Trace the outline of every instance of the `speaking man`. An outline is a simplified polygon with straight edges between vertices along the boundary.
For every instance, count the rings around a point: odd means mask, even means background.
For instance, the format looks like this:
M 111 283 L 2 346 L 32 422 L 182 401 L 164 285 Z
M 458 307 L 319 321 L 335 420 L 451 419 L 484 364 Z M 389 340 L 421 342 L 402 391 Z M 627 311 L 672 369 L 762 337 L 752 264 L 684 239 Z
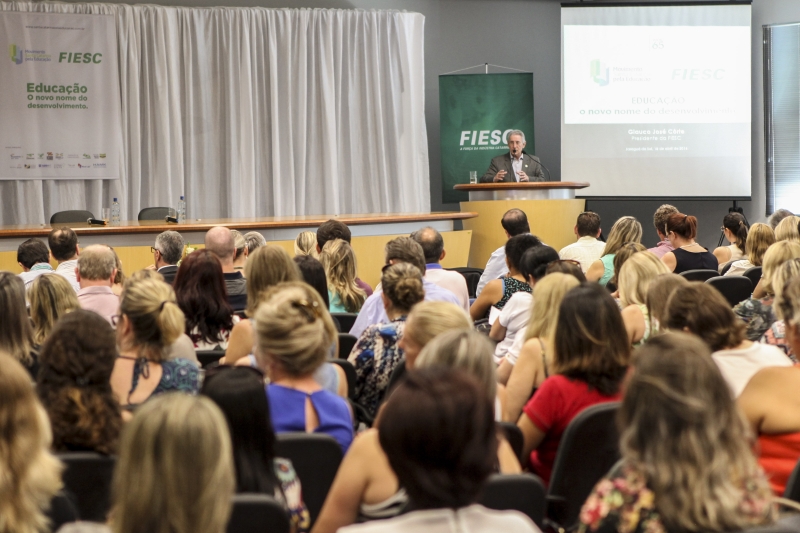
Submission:
M 493 158 L 489 168 L 479 181 L 484 183 L 497 182 L 517 182 L 544 181 L 545 179 L 539 159 L 524 152 L 526 144 L 524 132 L 517 130 L 512 130 L 507 137 L 509 152 Z

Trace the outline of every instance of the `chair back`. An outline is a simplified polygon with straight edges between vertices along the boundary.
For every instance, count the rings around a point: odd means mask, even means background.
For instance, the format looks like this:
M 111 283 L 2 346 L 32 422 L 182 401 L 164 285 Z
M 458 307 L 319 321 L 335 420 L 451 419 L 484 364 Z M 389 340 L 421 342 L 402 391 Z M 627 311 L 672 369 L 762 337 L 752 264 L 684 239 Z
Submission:
M 97 522 L 105 522 L 111 504 L 110 497 L 113 474 L 116 463 L 116 457 L 103 455 L 95 452 L 68 452 L 56 454 L 58 458 L 66 465 L 62 477 L 66 490 L 72 494 L 81 520 Z
M 786 485 L 783 497 L 796 502 L 800 502 L 800 462 L 799 460 L 792 472 Z
M 312 526 L 318 517 L 342 459 L 342 449 L 338 442 L 329 435 L 318 433 L 283 433 L 277 435 L 276 446 L 276 456 L 290 459 L 301 483 L 304 501 L 309 511 Z
M 353 326 L 358 316 L 358 313 L 331 313 L 331 316 L 337 320 L 340 326 L 340 331 L 343 332 L 348 333 Z
M 142 221 L 164 221 L 167 216 L 177 216 L 175 208 L 165 207 L 149 207 L 141 210 L 138 214 L 137 220 Z
M 353 348 L 358 341 L 357 337 L 354 336 L 348 333 L 338 333 L 339 349 L 339 358 L 342 359 L 347 360 Z
M 217 350 L 198 350 L 195 352 L 198 360 L 202 368 L 205 368 L 210 365 L 214 363 L 219 361 L 225 354 L 225 349 L 219 349 Z
M 555 460 L 547 496 L 547 519 L 570 531 L 578 521 L 580 509 L 595 485 L 613 466 L 620 459 L 619 444 L 619 436 L 616 424 L 616 417 L 620 402 L 609 402 L 591 406 L 583 410 L 570 422 L 561 439 Z
M 732 266 L 734 261 L 730 261 L 719 271 L 719 275 L 724 275 L 729 271 Z
M 716 277 L 720 275 L 717 270 L 707 269 L 692 269 L 680 273 L 680 275 L 689 281 L 699 281 L 704 282 L 712 277 Z
M 711 278 L 705 282 L 712 286 L 722 294 L 732 307 L 740 302 L 749 298 L 753 291 L 753 285 L 749 278 L 744 276 L 719 276 Z
M 498 426 L 503 432 L 505 437 L 521 464 L 525 464 L 526 462 L 522 456 L 524 438 L 521 430 L 517 425 L 510 422 L 497 422 Z
M 762 266 L 755 266 L 757 267 L 752 267 L 746 270 L 743 275 L 748 278 L 749 278 L 754 289 L 760 280 L 762 276 Z
M 490 509 L 502 511 L 511 510 L 519 511 L 533 520 L 540 529 L 544 530 L 544 516 L 546 497 L 546 489 L 541 479 L 532 474 L 523 473 L 521 474 L 494 474 L 486 482 L 478 501 L 482 505 Z
M 226 533 L 262 533 L 266 531 L 270 533 L 290 533 L 291 527 L 288 513 L 277 500 L 265 494 L 242 493 L 244 494 L 234 494 L 231 515 L 226 529 Z
M 94 218 L 93 212 L 86 210 L 67 210 L 54 213 L 50 218 L 50 225 L 68 223 L 86 223 L 89 218 Z
M 476 292 L 481 277 L 483 273 L 483 269 L 470 267 L 458 267 L 452 268 L 445 269 L 458 272 L 465 278 L 467 285 L 469 296 L 471 298 L 476 298 Z
M 338 366 L 342 369 L 346 377 L 347 381 L 348 398 L 353 400 L 355 396 L 355 392 L 357 376 L 354 366 L 348 361 L 344 359 L 330 359 L 329 362 Z

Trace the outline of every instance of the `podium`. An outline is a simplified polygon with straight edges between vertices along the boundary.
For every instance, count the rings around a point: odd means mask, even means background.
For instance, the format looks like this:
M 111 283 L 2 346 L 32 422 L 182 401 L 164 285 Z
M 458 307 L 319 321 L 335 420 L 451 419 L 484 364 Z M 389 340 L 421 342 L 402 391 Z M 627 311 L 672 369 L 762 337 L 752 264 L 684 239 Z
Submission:
M 577 217 L 585 208 L 585 200 L 575 198 L 575 191 L 589 186 L 589 183 L 573 182 L 538 182 L 504 183 L 495 183 L 459 184 L 454 186 L 455 190 L 469 192 L 469 201 L 460 203 L 461 212 L 477 212 L 479 217 L 463 220 L 463 229 L 473 231 L 469 259 L 469 267 L 483 268 L 492 253 L 498 248 L 504 245 L 507 239 L 501 224 L 502 215 L 511 208 L 518 208 L 526 213 L 532 233 L 548 245 L 558 250 L 578 240 L 573 231 Z

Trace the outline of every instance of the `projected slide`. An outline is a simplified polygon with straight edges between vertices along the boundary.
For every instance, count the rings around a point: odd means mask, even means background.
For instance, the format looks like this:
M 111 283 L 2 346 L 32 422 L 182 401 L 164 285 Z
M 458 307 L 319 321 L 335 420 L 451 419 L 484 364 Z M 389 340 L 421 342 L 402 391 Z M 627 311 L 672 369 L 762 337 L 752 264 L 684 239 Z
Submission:
M 641 197 L 746 197 L 750 195 L 751 106 L 750 31 L 750 6 L 687 6 L 562 8 L 562 180 L 591 182 L 586 196 Z

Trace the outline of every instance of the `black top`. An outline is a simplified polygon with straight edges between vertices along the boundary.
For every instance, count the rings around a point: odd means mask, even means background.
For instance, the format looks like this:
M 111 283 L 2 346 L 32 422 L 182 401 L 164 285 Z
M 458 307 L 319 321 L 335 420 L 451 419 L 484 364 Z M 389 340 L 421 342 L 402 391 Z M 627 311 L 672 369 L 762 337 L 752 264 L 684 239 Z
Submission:
M 710 251 L 696 252 L 691 252 L 678 248 L 673 250 L 676 260 L 676 266 L 673 272 L 679 274 L 685 271 L 697 269 L 703 269 L 718 270 L 718 260 Z

